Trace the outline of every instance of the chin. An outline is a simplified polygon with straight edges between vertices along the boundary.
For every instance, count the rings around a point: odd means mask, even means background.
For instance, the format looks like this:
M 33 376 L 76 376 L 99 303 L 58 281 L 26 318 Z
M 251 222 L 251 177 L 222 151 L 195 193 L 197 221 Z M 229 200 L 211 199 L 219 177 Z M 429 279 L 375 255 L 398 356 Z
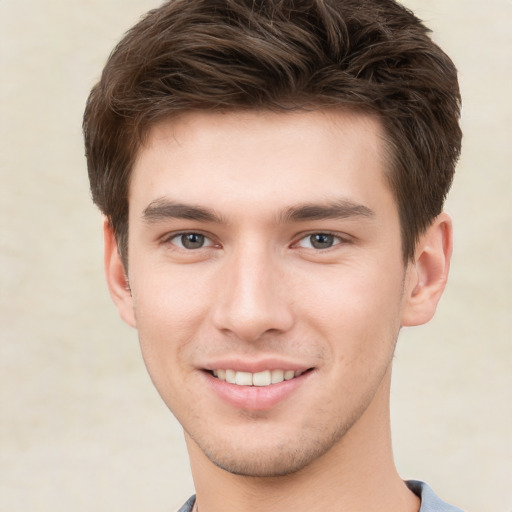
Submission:
M 321 436 L 310 432 L 288 438 L 284 441 L 278 442 L 275 438 L 271 441 L 265 436 L 258 437 L 257 442 L 249 446 L 245 440 L 226 442 L 204 445 L 195 441 L 196 444 L 207 458 L 216 466 L 232 474 L 249 477 L 280 477 L 297 473 L 308 466 L 331 450 L 345 434 L 350 427 L 349 425 L 338 429 L 334 432 L 323 431 Z
M 234 456 L 230 457 L 215 457 L 210 454 L 206 454 L 210 461 L 218 467 L 232 474 L 248 477 L 257 477 L 261 478 L 270 477 L 281 477 L 297 473 L 323 454 L 324 453 L 317 453 L 311 454 L 303 452 L 294 452 L 279 456 L 273 455 L 265 456 L 260 453 Z

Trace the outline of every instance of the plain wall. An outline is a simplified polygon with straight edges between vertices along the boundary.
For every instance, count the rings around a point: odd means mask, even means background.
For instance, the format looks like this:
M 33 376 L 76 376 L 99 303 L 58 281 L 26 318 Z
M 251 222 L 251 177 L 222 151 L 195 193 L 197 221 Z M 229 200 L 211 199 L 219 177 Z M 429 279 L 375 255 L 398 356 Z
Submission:
M 181 430 L 152 387 L 141 360 L 135 332 L 123 325 L 109 299 L 102 272 L 101 218 L 90 200 L 81 133 L 81 121 L 85 100 L 114 44 L 142 13 L 160 3 L 154 0 L 0 0 L 0 304 L 1 326 L 0 363 L 0 510 L 24 511 L 167 511 L 181 504 L 193 490 Z M 447 208 L 455 223 L 455 247 L 450 281 L 436 317 L 428 326 L 403 331 L 396 356 L 392 400 L 394 443 L 397 465 L 403 477 L 425 479 L 447 500 L 475 512 L 512 511 L 512 347 L 512 228 L 512 129 L 512 2 L 508 0 L 407 0 L 407 4 L 434 30 L 434 37 L 459 67 L 464 106 L 462 123 L 465 135 L 463 153 Z

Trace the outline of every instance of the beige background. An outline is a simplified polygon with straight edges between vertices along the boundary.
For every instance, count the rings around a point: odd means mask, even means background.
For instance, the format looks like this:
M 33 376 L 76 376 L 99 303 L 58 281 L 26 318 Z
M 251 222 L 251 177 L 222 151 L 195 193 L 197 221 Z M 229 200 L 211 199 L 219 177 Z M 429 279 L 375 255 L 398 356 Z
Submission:
M 180 504 L 193 491 L 180 429 L 151 386 L 140 358 L 135 334 L 120 322 L 108 296 L 102 275 L 100 217 L 90 201 L 81 138 L 81 117 L 85 99 L 115 41 L 144 11 L 160 3 L 155 0 L 0 0 L 0 234 L 1 238 L 0 279 L 1 336 L 0 355 L 0 511 L 167 511 Z M 393 395 L 393 427 L 397 464 L 403 476 L 425 479 L 448 500 L 475 512 L 512 512 L 512 318 L 512 208 L 512 132 L 512 0 L 406 0 L 407 4 L 434 29 L 436 38 L 459 66 L 464 101 L 464 153 L 447 207 L 456 224 L 456 245 L 450 282 L 436 319 L 430 325 L 403 333 L 397 354 Z

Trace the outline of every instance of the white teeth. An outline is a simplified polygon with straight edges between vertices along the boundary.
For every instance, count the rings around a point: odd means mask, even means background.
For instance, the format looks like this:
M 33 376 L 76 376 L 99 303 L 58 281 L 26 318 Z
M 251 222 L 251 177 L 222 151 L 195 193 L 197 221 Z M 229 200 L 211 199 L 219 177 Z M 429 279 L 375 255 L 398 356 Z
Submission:
M 248 386 L 252 386 L 253 382 L 253 377 L 252 373 L 247 372 L 237 371 L 236 373 L 235 382 L 237 385 Z
M 226 370 L 225 378 L 226 382 L 234 384 L 236 383 L 236 372 L 233 370 Z
M 284 371 L 282 370 L 272 370 L 271 375 L 271 383 L 273 384 L 282 382 L 284 379 Z
M 212 371 L 213 375 L 219 379 L 232 384 L 243 386 L 255 386 L 262 387 L 280 383 L 286 380 L 290 380 L 303 374 L 303 371 L 283 370 L 266 370 L 255 373 L 231 370 L 218 369 Z
M 260 372 L 256 373 L 255 372 L 252 376 L 253 385 L 256 386 L 267 386 L 271 384 L 271 372 L 268 370 Z

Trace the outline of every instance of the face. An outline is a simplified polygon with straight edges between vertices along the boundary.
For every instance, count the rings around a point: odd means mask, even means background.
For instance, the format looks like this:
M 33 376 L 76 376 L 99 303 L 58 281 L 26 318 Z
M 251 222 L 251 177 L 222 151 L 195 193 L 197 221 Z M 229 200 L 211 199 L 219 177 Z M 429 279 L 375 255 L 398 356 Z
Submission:
M 398 211 L 385 177 L 386 168 L 380 126 L 374 118 L 355 113 L 318 111 L 298 113 L 194 113 L 155 126 L 140 152 L 133 171 L 129 201 L 129 291 L 118 304 L 123 318 L 138 329 L 144 360 L 158 392 L 183 426 L 188 439 L 215 464 L 237 474 L 274 475 L 295 472 L 340 445 L 347 433 L 356 427 L 386 385 L 398 331 L 403 320 L 406 273 L 402 259 Z

